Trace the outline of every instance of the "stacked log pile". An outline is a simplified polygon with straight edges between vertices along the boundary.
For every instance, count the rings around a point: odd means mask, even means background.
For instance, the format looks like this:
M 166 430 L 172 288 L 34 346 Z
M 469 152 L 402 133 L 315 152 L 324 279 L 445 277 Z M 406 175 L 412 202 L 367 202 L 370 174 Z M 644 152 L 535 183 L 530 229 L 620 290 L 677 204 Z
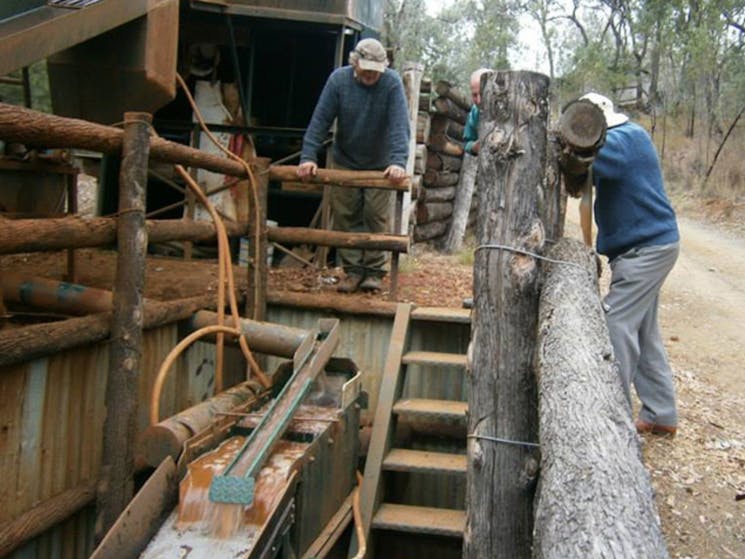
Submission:
M 434 86 L 434 100 L 431 83 L 423 83 L 420 104 L 419 122 L 417 129 L 417 143 L 421 145 L 422 157 L 416 159 L 422 174 L 421 187 L 418 191 L 413 234 L 413 242 L 436 241 L 441 242 L 449 230 L 452 219 L 463 159 L 463 133 L 471 102 L 468 96 L 447 82 L 441 81 Z

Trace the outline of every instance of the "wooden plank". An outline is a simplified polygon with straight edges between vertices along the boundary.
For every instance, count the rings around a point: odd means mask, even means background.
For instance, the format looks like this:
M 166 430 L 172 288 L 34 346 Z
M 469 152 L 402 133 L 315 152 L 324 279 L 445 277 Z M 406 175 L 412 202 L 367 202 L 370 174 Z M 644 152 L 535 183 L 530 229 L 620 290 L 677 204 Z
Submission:
M 373 528 L 415 533 L 453 537 L 459 538 L 463 536 L 465 525 L 465 512 L 460 510 L 431 508 L 393 504 L 386 503 L 381 506 L 375 516 L 373 523 Z
M 460 420 L 465 420 L 468 406 L 467 402 L 446 400 L 420 399 L 409 398 L 400 400 L 393 405 L 393 412 L 399 415 L 403 415 L 412 416 L 418 418 Z
M 414 364 L 436 366 L 449 366 L 466 367 L 467 362 L 466 355 L 449 353 L 424 351 L 412 351 L 405 354 L 402 361 L 405 365 Z
M 397 449 L 390 450 L 383 463 L 383 469 L 390 471 L 397 471 L 427 473 L 466 474 L 467 463 L 465 454 L 459 454 L 403 449 Z
M 392 407 L 402 388 L 401 361 L 407 341 L 412 304 L 402 303 L 398 305 L 391 334 L 389 349 L 383 373 L 373 429 L 360 492 L 360 509 L 362 524 L 362 531 L 368 540 L 373 515 L 379 499 L 380 481 L 383 460 L 391 444 L 391 436 L 394 419 L 391 413 Z M 356 538 L 350 546 L 350 552 L 357 549 Z
M 448 322 L 470 324 L 471 320 L 471 312 L 469 309 L 442 307 L 417 307 L 412 312 L 411 319 L 419 321 Z

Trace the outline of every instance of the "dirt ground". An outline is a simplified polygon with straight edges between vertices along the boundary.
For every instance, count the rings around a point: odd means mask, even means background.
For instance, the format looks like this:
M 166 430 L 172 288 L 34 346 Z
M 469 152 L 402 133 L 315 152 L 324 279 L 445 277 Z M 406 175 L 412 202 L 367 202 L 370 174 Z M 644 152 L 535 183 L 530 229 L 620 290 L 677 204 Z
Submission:
M 735 500 L 745 494 L 745 372 L 745 327 L 745 204 L 719 202 L 701 203 L 684 199 L 677 200 L 683 245 L 679 262 L 663 288 L 660 312 L 664 338 L 673 365 L 679 398 L 680 420 L 677 438 L 644 437 L 643 454 L 656 492 L 658 506 L 671 557 L 696 559 L 745 558 L 745 499 Z M 460 307 L 464 298 L 471 296 L 472 272 L 467 247 L 460 255 L 444 256 L 417 244 L 413 254 L 402 256 L 399 299 L 423 305 Z M 173 258 L 150 258 L 146 274 L 146 297 L 165 300 L 216 290 L 217 266 L 201 260 L 199 266 Z M 294 268 L 272 268 L 269 289 L 334 293 L 340 270 L 317 271 Z M 78 283 L 110 288 L 115 270 L 113 252 L 80 250 L 77 257 Z M 17 269 L 61 279 L 66 269 L 62 254 L 36 254 L 0 257 L 0 269 Z M 578 236 L 575 206 L 569 205 L 567 235 Z M 239 289 L 245 289 L 245 271 L 235 268 Z M 339 297 L 386 298 L 387 282 L 382 293 Z M 602 281 L 607 282 L 610 275 L 606 266 Z

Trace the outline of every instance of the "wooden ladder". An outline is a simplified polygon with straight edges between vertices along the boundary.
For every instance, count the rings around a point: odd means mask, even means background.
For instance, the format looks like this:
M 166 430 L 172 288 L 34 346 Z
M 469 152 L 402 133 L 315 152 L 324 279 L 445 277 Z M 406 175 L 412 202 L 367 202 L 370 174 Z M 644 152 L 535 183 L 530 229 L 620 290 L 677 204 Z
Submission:
M 386 471 L 466 476 L 466 455 L 399 448 L 392 448 L 397 418 L 403 416 L 411 420 L 465 422 L 467 402 L 459 401 L 412 398 L 402 398 L 407 366 L 418 365 L 429 367 L 457 367 L 466 370 L 466 355 L 459 354 L 409 350 L 411 322 L 417 320 L 449 321 L 451 313 L 468 318 L 468 311 L 442 309 L 439 316 L 426 312 L 412 311 L 411 304 L 401 303 L 397 308 L 375 413 L 370 445 L 360 495 L 360 507 L 362 526 L 366 541 L 370 542 L 371 529 L 456 538 L 462 538 L 465 526 L 465 511 L 443 508 L 426 507 L 386 502 L 381 478 Z M 353 557 L 358 551 L 355 535 L 350 545 L 349 557 Z

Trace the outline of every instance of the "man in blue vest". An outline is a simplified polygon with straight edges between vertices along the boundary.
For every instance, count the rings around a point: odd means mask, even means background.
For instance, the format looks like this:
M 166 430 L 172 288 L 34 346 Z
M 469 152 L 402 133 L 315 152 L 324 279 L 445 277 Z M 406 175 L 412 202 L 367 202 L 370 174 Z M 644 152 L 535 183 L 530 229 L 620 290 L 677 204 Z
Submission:
M 594 103 L 604 114 L 608 128 L 605 143 L 600 149 L 592 165 L 593 181 L 596 193 L 595 218 L 598 227 L 597 252 L 608 257 L 612 273 L 610 289 L 603 302 L 612 343 L 624 389 L 630 401 L 630 384 L 634 384 L 642 404 L 636 424 L 638 432 L 672 436 L 677 430 L 676 398 L 672 375 L 658 324 L 659 293 L 664 281 L 676 262 L 679 251 L 679 233 L 674 211 L 665 192 L 660 164 L 654 144 L 646 131 L 623 114 L 616 112 L 610 99 L 596 93 L 589 93 L 582 98 Z
M 318 152 L 335 118 L 337 122 L 333 150 L 335 168 L 359 170 L 383 170 L 386 177 L 397 184 L 405 180 L 410 136 L 408 110 L 402 82 L 398 74 L 388 67 L 387 54 L 382 44 L 374 39 L 362 39 L 348 57 L 350 65 L 337 69 L 329 76 L 316 106 L 309 126 L 304 137 L 298 176 L 303 180 L 316 174 Z M 335 230 L 386 233 L 392 191 L 368 188 L 331 187 L 330 199 Z M 380 289 L 381 279 L 385 274 L 386 252 L 375 250 L 337 249 L 338 259 L 347 276 L 339 284 L 338 291 L 353 292 L 359 289 L 373 291 Z

